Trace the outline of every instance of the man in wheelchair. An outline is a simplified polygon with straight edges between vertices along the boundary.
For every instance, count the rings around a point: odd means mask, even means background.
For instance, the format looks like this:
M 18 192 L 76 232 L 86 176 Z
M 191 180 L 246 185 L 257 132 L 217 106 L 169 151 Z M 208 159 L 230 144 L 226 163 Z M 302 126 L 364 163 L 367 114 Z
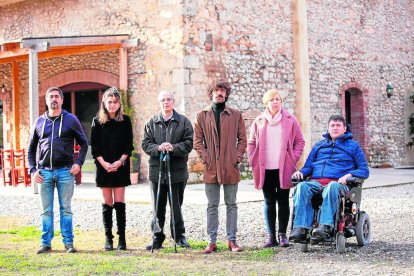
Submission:
M 312 206 L 312 198 L 322 190 L 322 196 L 323 200 L 319 213 L 319 226 L 312 231 L 312 240 L 322 242 L 331 237 L 334 227 L 335 215 L 338 209 L 340 200 L 340 196 L 345 194 L 350 191 L 346 184 L 346 180 L 351 177 L 355 177 L 365 179 L 369 177 L 369 172 L 366 160 L 363 152 L 358 143 L 352 140 L 352 133 L 347 130 L 345 119 L 339 115 L 334 115 L 329 118 L 328 125 L 328 133 L 322 135 L 325 139 L 316 143 L 308 157 L 303 168 L 292 175 L 292 179 L 307 180 L 299 183 L 296 188 L 293 196 L 294 210 L 293 227 L 288 240 L 295 242 L 303 242 L 307 239 L 308 234 L 312 227 L 314 216 L 314 210 Z

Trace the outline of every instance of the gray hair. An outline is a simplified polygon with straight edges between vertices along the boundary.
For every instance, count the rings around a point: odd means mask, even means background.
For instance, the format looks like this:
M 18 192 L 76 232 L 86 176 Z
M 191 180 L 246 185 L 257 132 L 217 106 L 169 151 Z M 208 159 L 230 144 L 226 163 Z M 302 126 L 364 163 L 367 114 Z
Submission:
M 175 100 L 174 95 L 174 93 L 172 91 L 168 90 L 161 90 L 158 95 L 157 99 L 159 100 L 161 95 L 164 94 L 168 94 L 172 96 L 170 97 L 174 100 Z

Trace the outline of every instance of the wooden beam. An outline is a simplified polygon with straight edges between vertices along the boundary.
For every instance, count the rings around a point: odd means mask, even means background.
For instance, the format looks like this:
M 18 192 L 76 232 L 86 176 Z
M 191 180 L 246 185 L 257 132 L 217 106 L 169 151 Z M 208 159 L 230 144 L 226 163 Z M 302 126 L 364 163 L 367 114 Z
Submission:
M 29 53 L 29 49 L 24 49 L 18 48 L 20 49 L 16 49 L 9 51 L 3 51 L 3 49 L 0 53 L 0 60 L 10 58 L 22 56 L 28 55 Z M 3 44 L 2 48 L 4 46 Z
M 127 53 L 127 49 L 125 48 L 120 48 L 119 51 L 119 88 L 126 91 L 128 87 L 128 65 L 127 60 L 128 58 Z
M 12 74 L 13 86 L 12 97 L 13 129 L 13 148 L 16 149 L 20 149 L 20 97 L 19 76 L 19 66 L 16 62 L 12 62 Z
M 83 36 L 61 37 L 55 37 L 33 38 L 26 38 L 22 39 L 22 48 L 32 48 L 36 44 L 44 42 L 48 42 L 51 47 L 59 46 L 82 45 L 96 45 L 117 44 L 122 43 L 129 39 L 129 35 L 112 35 L 108 36 Z
M 9 43 L 5 43 L 1 45 L 1 50 L 2 52 L 11 51 L 15 51 L 21 49 L 20 44 L 20 42 L 7 42 Z
M 292 0 L 292 25 L 294 48 L 295 81 L 296 93 L 295 104 L 296 102 L 295 113 L 296 117 L 300 123 L 304 138 L 306 142 L 302 157 L 298 165 L 300 167 L 304 163 L 305 157 L 307 157 L 311 149 L 311 123 L 310 94 L 309 58 L 308 46 L 307 21 L 307 0 Z
M 122 44 L 112 44 L 108 45 L 103 45 L 81 46 L 57 47 L 53 47 L 49 49 L 49 51 L 39 53 L 38 58 L 40 59 L 58 57 L 72 55 L 87 53 L 101 52 L 120 48 Z M 29 60 L 28 55 L 28 49 L 22 49 L 26 51 L 24 54 L 6 56 L 2 57 L 2 53 L 0 53 L 0 64 L 15 62 L 23 62 Z

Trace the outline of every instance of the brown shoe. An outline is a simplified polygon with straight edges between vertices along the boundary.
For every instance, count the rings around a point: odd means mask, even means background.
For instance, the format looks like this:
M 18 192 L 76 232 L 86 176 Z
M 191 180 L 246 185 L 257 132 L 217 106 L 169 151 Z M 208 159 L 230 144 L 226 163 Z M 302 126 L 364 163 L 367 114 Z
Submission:
M 204 254 L 208 254 L 212 253 L 212 252 L 217 250 L 217 248 L 216 243 L 209 243 L 207 247 L 205 248 L 203 252 Z
M 240 252 L 243 250 L 237 245 L 236 241 L 228 241 L 228 247 L 230 251 L 235 252 Z

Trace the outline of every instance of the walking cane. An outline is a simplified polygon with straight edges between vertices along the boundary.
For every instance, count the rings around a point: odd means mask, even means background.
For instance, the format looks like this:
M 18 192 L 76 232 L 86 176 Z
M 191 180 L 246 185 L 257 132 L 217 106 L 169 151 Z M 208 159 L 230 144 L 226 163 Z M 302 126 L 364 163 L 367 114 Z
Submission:
M 159 176 L 158 181 L 157 194 L 155 198 L 155 204 L 153 204 L 153 223 L 152 221 L 153 227 L 153 239 L 151 249 L 151 253 L 153 253 L 155 237 L 155 233 L 160 232 L 161 230 L 157 216 L 159 200 L 160 190 L 162 173 L 163 157 L 163 152 L 160 152 L 160 157 Z M 153 190 L 151 187 L 152 198 L 154 198 Z
M 174 248 L 174 252 L 177 253 L 176 231 L 175 226 L 175 225 L 174 206 L 172 192 L 171 174 L 170 167 L 170 156 L 168 150 L 165 157 L 166 160 L 167 168 L 168 179 L 169 189 L 170 204 L 172 223 L 173 228 Z

